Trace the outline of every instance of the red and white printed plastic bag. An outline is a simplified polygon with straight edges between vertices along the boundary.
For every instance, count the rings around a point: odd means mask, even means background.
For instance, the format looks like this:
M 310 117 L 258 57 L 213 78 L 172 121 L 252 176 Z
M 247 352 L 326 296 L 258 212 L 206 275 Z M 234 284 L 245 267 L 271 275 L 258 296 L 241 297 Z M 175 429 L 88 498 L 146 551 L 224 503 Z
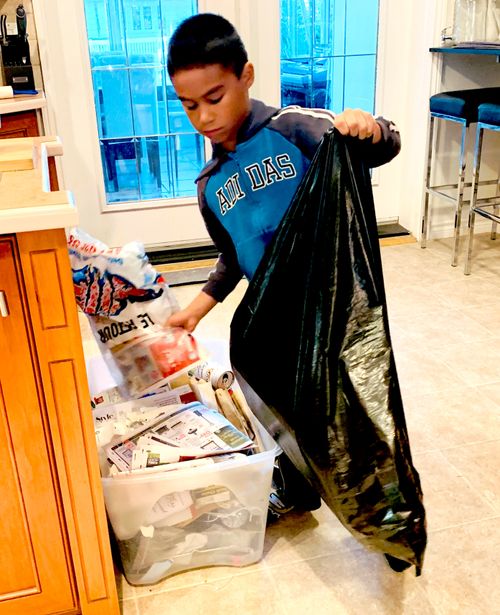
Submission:
M 126 393 L 132 397 L 139 397 L 167 384 L 169 376 L 200 359 L 195 341 L 184 329 L 165 327 L 166 320 L 179 309 L 176 298 L 163 277 L 149 262 L 143 246 L 138 242 L 131 242 L 120 248 L 111 248 L 80 229 L 74 228 L 69 232 L 68 245 L 76 300 L 79 306 L 89 319 L 91 327 L 105 359 L 114 374 L 119 373 Z

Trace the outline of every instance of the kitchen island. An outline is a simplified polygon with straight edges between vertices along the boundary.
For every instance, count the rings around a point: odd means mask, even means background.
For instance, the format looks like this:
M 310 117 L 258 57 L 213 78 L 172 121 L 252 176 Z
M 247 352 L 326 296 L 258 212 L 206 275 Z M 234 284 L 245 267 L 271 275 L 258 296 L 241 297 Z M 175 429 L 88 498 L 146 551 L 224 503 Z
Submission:
M 98 465 L 83 352 L 64 229 L 78 222 L 77 212 L 70 193 L 64 190 L 50 191 L 49 159 L 63 152 L 58 139 L 42 138 L 0 139 L 0 436 L 1 490 L 0 511 L 3 527 L 3 547 L 0 551 L 0 615 L 51 615 L 55 614 L 118 615 L 119 609 Z

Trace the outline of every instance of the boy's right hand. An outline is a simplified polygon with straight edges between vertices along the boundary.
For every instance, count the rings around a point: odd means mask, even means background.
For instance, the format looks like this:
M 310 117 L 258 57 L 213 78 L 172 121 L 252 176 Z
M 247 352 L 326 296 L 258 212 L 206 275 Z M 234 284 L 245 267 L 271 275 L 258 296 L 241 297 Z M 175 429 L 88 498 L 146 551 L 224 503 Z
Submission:
M 345 109 L 343 112 L 335 116 L 334 125 L 342 135 L 356 137 L 362 140 L 372 138 L 373 144 L 379 143 L 382 135 L 381 128 L 371 113 L 358 109 Z
M 181 327 L 185 329 L 189 333 L 193 332 L 197 325 L 202 318 L 187 308 L 177 312 L 170 317 L 166 322 L 166 326 L 173 327 Z
M 214 298 L 202 291 L 201 291 L 187 307 L 175 313 L 169 318 L 165 324 L 167 326 L 173 326 L 182 327 L 190 333 L 193 332 L 199 322 L 217 303 L 217 302 Z

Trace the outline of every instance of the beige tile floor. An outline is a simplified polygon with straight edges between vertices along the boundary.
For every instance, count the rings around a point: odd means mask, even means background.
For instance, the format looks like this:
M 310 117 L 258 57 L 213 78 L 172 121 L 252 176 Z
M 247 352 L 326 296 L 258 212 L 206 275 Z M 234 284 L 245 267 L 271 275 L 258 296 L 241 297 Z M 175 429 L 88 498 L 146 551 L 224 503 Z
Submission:
M 500 243 L 481 235 L 471 277 L 465 277 L 461 267 L 450 268 L 450 241 L 432 241 L 424 251 L 416 243 L 382 248 L 382 253 L 393 344 L 404 401 L 415 466 L 421 475 L 428 518 L 429 540 L 422 577 L 416 578 L 411 570 L 399 575 L 390 570 L 381 556 L 361 548 L 325 506 L 315 513 L 292 514 L 267 529 L 263 561 L 246 568 L 215 567 L 186 572 L 149 587 L 131 587 L 118 573 L 117 580 L 123 615 L 181 615 L 238 613 L 242 614 L 299 615 L 310 612 L 320 615 L 403 615 L 500 614 L 500 282 Z M 228 300 L 215 308 L 198 329 L 201 336 L 227 339 L 231 315 L 246 288 L 243 282 Z M 183 306 L 199 290 L 199 286 L 176 287 L 177 296 Z

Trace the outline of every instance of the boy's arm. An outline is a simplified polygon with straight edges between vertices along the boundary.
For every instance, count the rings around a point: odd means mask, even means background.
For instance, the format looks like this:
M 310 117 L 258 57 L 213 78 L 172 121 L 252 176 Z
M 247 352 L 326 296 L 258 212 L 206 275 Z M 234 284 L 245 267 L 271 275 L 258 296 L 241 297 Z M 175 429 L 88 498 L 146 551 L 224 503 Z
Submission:
M 225 298 L 235 287 L 242 277 L 242 273 L 239 266 L 234 245 L 228 234 L 206 204 L 203 192 L 204 184 L 202 180 L 198 186 L 198 194 L 200 209 L 208 232 L 220 254 L 215 265 L 214 270 L 210 272 L 207 282 L 200 292 L 188 306 L 172 315 L 167 321 L 166 326 L 181 326 L 189 332 L 193 331 L 200 321 L 218 302 L 222 302 Z
M 357 109 L 348 109 L 335 117 L 334 125 L 344 136 L 348 135 L 360 139 L 363 143 L 365 161 L 369 167 L 376 167 L 388 162 L 398 154 L 401 147 L 400 134 L 395 124 L 381 117 L 375 119 L 370 113 Z
M 237 257 L 235 246 L 228 232 L 222 225 L 215 215 L 205 203 L 204 196 L 200 189 L 199 196 L 200 209 L 208 232 L 213 242 L 219 253 L 214 269 L 210 272 L 207 282 L 201 291 L 214 298 L 216 302 L 222 302 L 234 289 L 243 276 Z
M 368 167 L 375 167 L 388 162 L 399 153 L 401 144 L 399 132 L 393 123 L 381 117 L 375 119 L 370 113 L 357 109 L 345 109 L 340 115 L 324 109 L 311 109 L 294 106 L 290 106 L 280 110 L 271 120 L 269 127 L 281 134 L 300 149 L 305 156 L 311 160 L 324 134 L 333 127 L 337 128 L 341 134 L 353 136 L 360 139 L 363 144 L 363 155 Z
M 201 291 L 187 307 L 177 312 L 170 317 L 165 325 L 170 326 L 177 326 L 182 327 L 189 332 L 193 331 L 199 322 L 218 302 L 211 296 Z

